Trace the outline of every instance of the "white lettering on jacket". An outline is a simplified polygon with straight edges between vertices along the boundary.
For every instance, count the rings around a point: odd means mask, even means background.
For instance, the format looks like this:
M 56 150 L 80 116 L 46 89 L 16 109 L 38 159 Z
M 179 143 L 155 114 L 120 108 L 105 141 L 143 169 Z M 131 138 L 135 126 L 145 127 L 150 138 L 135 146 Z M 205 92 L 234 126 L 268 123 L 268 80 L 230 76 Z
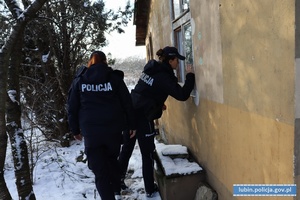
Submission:
M 82 84 L 81 87 L 81 91 L 84 92 L 97 92 L 106 91 L 104 92 L 108 91 L 112 91 L 111 83 L 109 81 L 108 83 L 100 84 Z
M 150 86 L 152 86 L 152 85 L 154 81 L 154 79 L 148 75 L 144 73 L 143 72 L 140 78 L 140 79 Z

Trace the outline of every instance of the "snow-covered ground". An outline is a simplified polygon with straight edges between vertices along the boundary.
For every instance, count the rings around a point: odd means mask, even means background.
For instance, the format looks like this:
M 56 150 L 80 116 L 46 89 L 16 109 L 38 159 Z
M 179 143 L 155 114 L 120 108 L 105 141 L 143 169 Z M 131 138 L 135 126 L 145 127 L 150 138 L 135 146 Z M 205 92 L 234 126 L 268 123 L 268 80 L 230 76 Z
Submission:
M 69 200 L 100 200 L 99 194 L 96 190 L 94 182 L 94 175 L 88 168 L 86 163 L 80 161 L 76 158 L 81 158 L 84 147 L 83 142 L 78 141 L 74 141 L 70 147 L 66 148 L 59 147 L 58 145 L 50 146 L 47 151 L 41 154 L 34 170 L 34 191 L 37 200 L 62 200 L 60 199 Z M 128 200 L 139 200 L 146 199 L 144 190 L 144 186 L 142 176 L 140 151 L 138 145 L 136 145 L 129 163 L 129 176 L 125 181 L 129 187 L 129 191 L 123 191 L 122 194 L 123 199 Z M 11 155 L 10 148 L 8 148 L 5 166 L 5 179 L 10 192 L 14 200 L 18 200 L 18 196 L 15 184 L 15 180 L 13 167 L 13 163 Z M 159 194 L 150 200 L 161 200 Z

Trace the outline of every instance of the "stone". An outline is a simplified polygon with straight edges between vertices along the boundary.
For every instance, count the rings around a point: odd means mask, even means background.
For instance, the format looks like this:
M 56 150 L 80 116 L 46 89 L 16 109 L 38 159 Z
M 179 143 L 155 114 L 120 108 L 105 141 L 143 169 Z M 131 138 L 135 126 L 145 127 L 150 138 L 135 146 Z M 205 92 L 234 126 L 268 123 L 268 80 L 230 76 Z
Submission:
M 217 200 L 218 198 L 218 196 L 216 192 L 209 186 L 205 184 L 201 184 L 203 185 L 200 185 L 196 193 L 196 196 L 194 200 Z

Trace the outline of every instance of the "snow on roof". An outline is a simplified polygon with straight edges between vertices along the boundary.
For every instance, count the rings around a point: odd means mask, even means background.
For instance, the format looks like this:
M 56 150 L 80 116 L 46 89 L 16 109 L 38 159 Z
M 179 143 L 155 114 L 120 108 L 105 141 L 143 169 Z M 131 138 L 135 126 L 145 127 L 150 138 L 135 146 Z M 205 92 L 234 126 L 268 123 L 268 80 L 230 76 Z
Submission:
M 196 162 L 190 162 L 188 159 L 184 158 L 175 158 L 173 159 L 169 156 L 176 155 L 180 155 L 184 154 L 184 155 L 188 154 L 188 152 L 187 147 L 180 145 L 168 145 L 161 143 L 156 142 L 156 151 L 166 176 L 181 175 L 186 175 L 198 173 L 203 170 Z

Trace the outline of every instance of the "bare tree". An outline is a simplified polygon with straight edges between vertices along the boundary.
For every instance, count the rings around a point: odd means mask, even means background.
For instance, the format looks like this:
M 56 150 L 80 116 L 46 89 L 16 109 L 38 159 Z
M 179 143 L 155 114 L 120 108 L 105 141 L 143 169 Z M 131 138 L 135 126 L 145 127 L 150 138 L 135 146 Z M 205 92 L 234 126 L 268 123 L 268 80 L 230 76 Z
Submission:
M 4 0 L 9 9 L 16 18 L 15 23 L 10 34 L 6 41 L 3 45 L 0 51 L 0 114 L 0 175 L 0 199 L 12 199 L 10 194 L 5 183 L 4 176 L 4 166 L 6 151 L 7 142 L 6 127 L 6 123 L 5 116 L 6 112 L 7 88 L 7 76 L 9 61 L 11 57 L 11 53 L 14 48 L 19 40 L 17 39 L 22 38 L 25 27 L 28 22 L 29 21 L 36 16 L 36 14 L 47 0 L 35 0 L 24 12 L 16 6 L 16 2 L 12 0 Z M 21 143 L 15 143 L 15 148 L 19 150 L 20 155 L 26 156 L 28 161 L 27 153 L 27 149 L 22 149 L 22 145 L 18 145 Z M 23 196 L 19 199 L 36 199 L 32 190 L 30 192 L 25 198 Z M 21 172 L 24 170 L 23 165 L 15 166 L 15 167 L 19 167 L 20 171 Z M 16 173 L 16 176 L 21 175 L 23 173 Z M 29 181 L 30 186 L 24 188 L 32 188 L 31 184 Z M 19 194 L 23 194 L 24 192 L 19 190 Z M 21 129 L 21 127 L 18 128 Z
M 117 12 L 107 11 L 104 8 L 105 5 L 103 1 L 98 1 L 92 4 L 88 0 L 64 1 L 50 0 L 42 11 L 44 17 L 37 19 L 29 25 L 26 30 L 25 49 L 24 53 L 26 58 L 31 58 L 24 60 L 21 75 L 21 85 L 23 94 L 27 104 L 24 108 L 30 108 L 35 114 L 35 123 L 39 124 L 43 130 L 44 136 L 49 140 L 60 141 L 62 146 L 69 146 L 69 129 L 67 121 L 66 109 L 65 109 L 68 90 L 74 76 L 78 68 L 86 62 L 87 58 L 87 54 L 106 45 L 105 31 L 116 31 L 123 32 L 121 26 L 126 26 L 132 14 L 130 6 L 126 6 L 124 10 L 118 10 Z M 35 93 L 34 97 L 30 94 Z M 31 102 L 39 102 L 34 104 Z
M 35 197 L 32 186 L 32 180 L 31 180 L 29 163 L 27 146 L 23 131 L 21 124 L 21 115 L 20 100 L 19 77 L 19 70 L 21 61 L 22 49 L 22 37 L 20 37 L 18 41 L 19 41 L 13 48 L 14 55 L 14 59 L 10 59 L 10 66 L 8 70 L 8 96 L 9 96 L 6 107 L 7 111 L 6 117 L 7 123 L 7 132 L 9 136 L 14 163 L 17 191 L 18 189 L 19 199 L 35 199 Z
M 114 62 L 113 68 L 121 70 L 124 72 L 124 80 L 127 86 L 134 86 L 137 82 L 146 63 L 146 58 L 142 58 L 137 56 L 133 56 L 123 59 L 116 59 L 115 64 Z
M 15 68 L 19 68 L 19 61 L 12 52 L 18 51 L 24 43 L 33 41 L 33 46 L 36 51 L 33 54 L 37 57 L 35 68 L 30 68 L 29 71 L 39 72 L 36 77 L 26 76 L 30 73 L 22 74 L 22 79 L 27 78 L 37 83 L 40 87 L 35 87 L 29 92 L 36 92 L 43 91 L 37 95 L 42 97 L 40 102 L 46 102 L 34 112 L 40 117 L 46 116 L 44 119 L 45 124 L 39 124 L 46 132 L 48 128 L 55 134 L 62 137 L 67 131 L 67 127 L 65 105 L 67 92 L 74 73 L 79 65 L 85 58 L 87 52 L 105 45 L 104 31 L 109 30 L 117 30 L 122 33 L 121 25 L 126 25 L 127 21 L 126 18 L 130 18 L 131 12 L 124 11 L 119 10 L 116 15 L 112 11 L 103 12 L 103 1 L 99 1 L 90 7 L 84 7 L 89 0 L 67 1 L 62 1 L 48 0 L 52 3 L 46 4 L 45 9 L 41 9 L 47 0 L 37 0 L 32 2 L 27 0 L 22 0 L 25 10 L 22 10 L 14 0 L 5 0 L 5 6 L 10 12 L 11 17 L 9 22 L 11 27 L 1 32 L 2 35 L 7 34 L 6 39 L 0 41 L 1 46 L 0 53 L 0 199 L 12 199 L 4 180 L 4 165 L 7 143 L 7 137 L 6 132 L 8 132 L 12 144 L 18 193 L 21 199 L 35 199 L 31 182 L 28 175 L 28 154 L 20 121 L 20 91 L 18 81 L 19 71 Z M 28 39 L 27 31 L 25 36 L 24 31 L 33 30 L 32 34 L 37 40 Z M 27 97 L 33 95 L 22 87 L 22 94 Z M 17 58 L 35 58 L 29 56 L 23 51 L 23 55 Z M 83 12 L 73 12 L 73 8 Z M 1 15 L 1 20 L 7 16 Z M 42 59 L 48 56 L 46 62 Z M 22 63 L 22 70 L 25 71 L 24 66 Z M 7 114 L 7 123 L 4 115 Z M 9 86 L 9 91 L 7 91 L 7 83 Z M 59 127 L 56 129 L 50 129 L 53 127 Z M 42 34 L 36 36 L 37 32 Z M 8 66 L 12 67 L 8 70 Z M 39 69 L 35 71 L 31 69 Z M 43 113 L 41 111 L 48 111 Z

